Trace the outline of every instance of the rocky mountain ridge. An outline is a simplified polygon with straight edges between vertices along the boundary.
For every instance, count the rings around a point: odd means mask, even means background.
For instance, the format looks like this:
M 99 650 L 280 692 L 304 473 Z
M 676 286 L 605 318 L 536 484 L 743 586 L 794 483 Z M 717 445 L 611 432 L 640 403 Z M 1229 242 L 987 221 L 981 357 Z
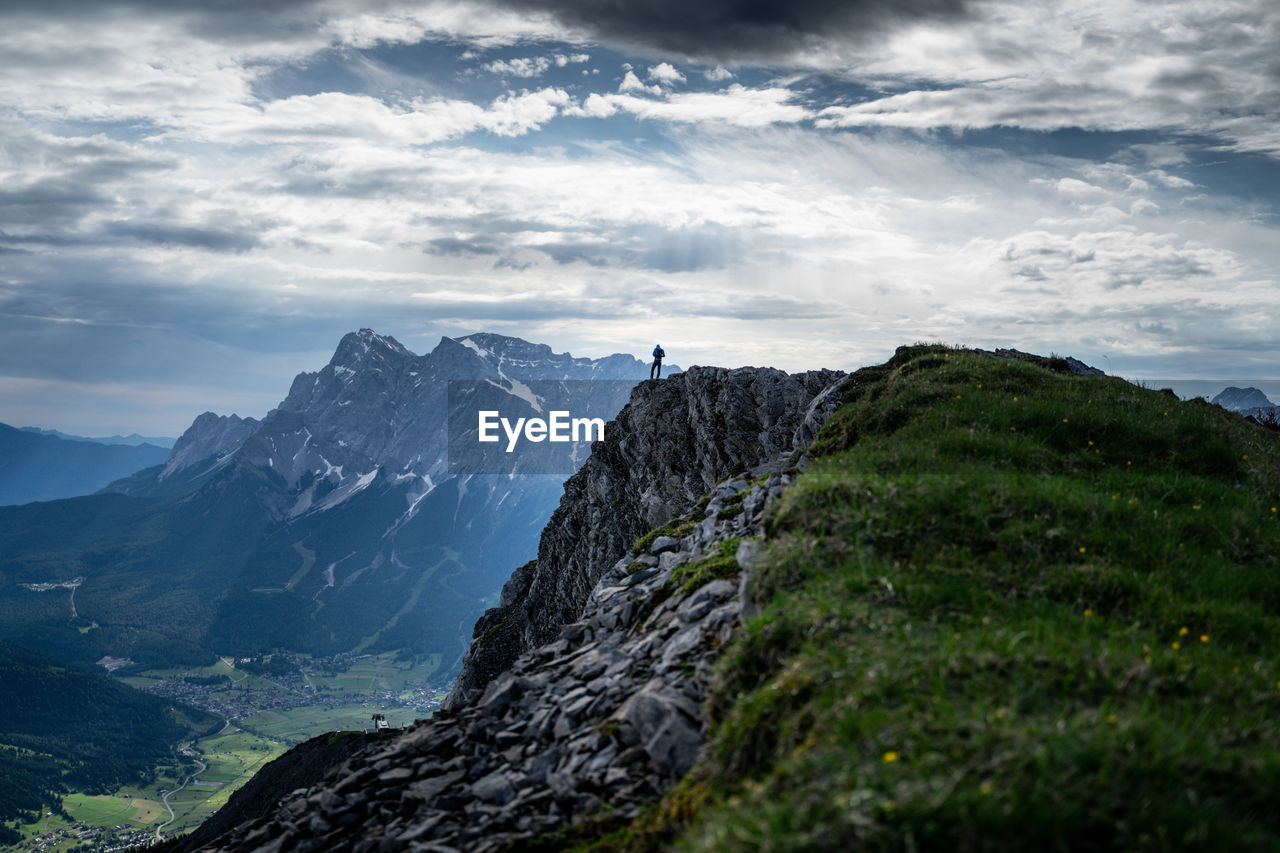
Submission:
M 810 404 L 845 374 L 827 369 L 791 375 L 774 368 L 692 368 L 666 380 L 641 384 L 611 426 L 608 440 L 596 445 L 589 460 L 565 485 L 564 496 L 541 535 L 537 559 L 515 571 L 504 587 L 499 605 L 487 612 L 476 625 L 474 635 L 488 640 L 471 648 L 445 708 L 457 708 L 469 702 L 495 674 L 505 671 L 520 653 L 554 639 L 562 626 L 576 619 L 598 579 L 638 536 L 686 512 L 721 479 L 770 461 L 816 433 L 815 422 L 821 415 Z
M 311 787 L 294 791 L 266 815 L 216 838 L 196 833 L 180 850 L 433 850 L 497 851 L 586 822 L 632 819 L 689 770 L 703 742 L 707 723 L 704 706 L 717 647 L 731 638 L 745 604 L 743 576 L 758 549 L 764 509 L 791 481 L 789 452 L 751 473 L 720 484 L 688 536 L 655 538 L 646 554 L 627 553 L 596 583 L 578 621 L 561 628 L 559 639 L 523 654 L 472 703 L 363 750 Z
M 802 452 L 835 406 L 843 373 L 822 370 L 793 375 L 770 369 L 691 368 L 683 375 L 640 385 L 588 462 L 567 484 L 562 502 L 543 534 L 538 559 L 513 573 L 499 605 L 476 624 L 475 640 L 446 712 L 333 768 L 323 780 L 294 777 L 303 786 L 267 815 L 246 815 L 235 830 L 215 838 L 198 832 L 174 850 L 498 850 L 581 821 L 634 816 L 641 804 L 655 800 L 692 765 L 707 726 L 703 704 L 717 647 L 731 636 L 743 607 L 744 576 L 758 548 L 764 510 L 791 482 Z
M 443 340 L 429 354 L 415 355 L 393 338 L 365 329 L 345 335 L 323 369 L 298 375 L 280 405 L 261 419 L 205 413 L 179 439 L 165 464 L 141 471 L 78 503 L 0 515 L 0 637 L 37 643 L 85 665 L 108 656 L 154 667 L 199 662 L 217 654 L 253 655 L 279 648 L 315 654 L 397 651 L 440 658 L 437 678 L 450 680 L 468 646 L 471 628 L 512 570 L 535 554 L 538 538 L 573 468 L 537 478 L 485 473 L 451 473 L 449 389 L 459 381 L 480 387 L 485 404 L 501 401 L 521 415 L 535 415 L 541 399 L 531 387 L 573 386 L 577 395 L 610 419 L 623 405 L 633 385 L 649 375 L 646 363 L 627 355 L 581 359 L 514 338 L 484 333 Z M 70 624 L 48 596 L 35 600 L 30 585 L 59 584 L 82 575 L 75 602 L 82 623 Z M 102 560 L 107 552 L 127 558 Z
M 842 372 L 818 371 L 792 375 L 768 368 L 694 368 L 662 381 L 641 383 L 580 472 L 567 482 L 562 502 L 544 532 L 538 559 L 514 572 L 498 606 L 477 623 L 464 674 L 455 685 L 448 711 L 317 776 L 289 776 L 301 788 L 268 814 L 246 808 L 232 833 L 197 833 L 175 849 L 497 849 L 584 820 L 632 815 L 641 804 L 655 799 L 690 767 L 707 725 L 703 705 L 716 648 L 734 631 L 742 606 L 742 571 L 755 557 L 764 509 L 790 483 L 802 452 L 838 401 Z M 271 770 L 249 787 L 280 783 Z
M 1212 398 L 1210 402 L 1232 411 L 1242 411 L 1261 408 L 1274 408 L 1275 404 L 1259 389 L 1254 387 L 1242 388 L 1231 385 Z
M 549 346 L 489 333 L 478 333 L 455 339 L 445 337 L 428 353 L 417 356 L 392 337 L 366 328 L 343 336 L 328 364 L 318 371 L 299 373 L 280 405 L 260 420 L 203 413 L 178 440 L 162 470 L 155 473 L 153 482 L 118 483 L 117 492 L 142 495 L 173 491 L 164 484 L 172 479 L 196 486 L 238 459 L 281 478 L 281 489 L 294 497 L 288 516 L 329 509 L 371 484 L 375 476 L 413 481 L 419 495 L 448 478 L 447 433 L 448 382 L 460 380 L 486 381 L 516 397 L 527 393 L 523 383 L 536 380 L 640 380 L 647 374 L 645 364 L 632 356 L 616 354 L 594 360 L 554 353 Z
M 1241 388 L 1232 386 L 1226 388 L 1213 398 L 1210 402 L 1237 413 L 1255 423 L 1268 425 L 1274 428 L 1280 425 L 1280 406 L 1276 405 L 1259 389 L 1253 387 Z

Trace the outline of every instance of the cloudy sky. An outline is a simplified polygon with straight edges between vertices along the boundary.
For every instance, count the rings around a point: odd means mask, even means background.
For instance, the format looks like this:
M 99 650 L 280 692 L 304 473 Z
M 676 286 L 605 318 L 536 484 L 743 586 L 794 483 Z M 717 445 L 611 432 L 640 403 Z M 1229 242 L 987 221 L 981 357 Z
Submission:
M 1270 0 L 1044 2 L 1040 0 L 667 0 L 601 3 L 596 0 L 288 0 L 0 0 L 0 422 L 92 433 L 178 434 L 202 410 L 260 416 L 284 397 L 293 374 L 322 367 L 342 334 L 367 325 L 425 353 L 443 336 L 483 330 L 512 334 L 585 356 L 646 352 L 659 340 L 675 363 L 853 368 L 885 359 L 898 344 L 927 341 L 1071 354 L 1127 377 L 1278 377 L 1280 349 L 1280 6 Z

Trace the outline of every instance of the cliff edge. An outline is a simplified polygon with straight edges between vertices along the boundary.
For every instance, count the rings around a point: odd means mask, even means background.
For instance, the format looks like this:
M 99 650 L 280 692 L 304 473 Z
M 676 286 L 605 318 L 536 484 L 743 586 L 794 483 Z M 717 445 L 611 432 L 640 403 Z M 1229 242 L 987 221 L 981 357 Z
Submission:
M 811 403 L 846 374 L 823 369 L 790 375 L 778 369 L 695 367 L 666 379 L 640 383 L 581 469 L 566 482 L 563 500 L 542 532 L 537 559 L 516 570 L 503 588 L 499 606 L 486 612 L 475 626 L 473 642 L 445 708 L 455 710 L 473 702 L 492 679 L 507 670 L 522 652 L 555 639 L 564 625 L 576 620 L 599 577 L 643 534 L 683 514 L 724 478 L 752 469 L 812 439 L 817 421 Z

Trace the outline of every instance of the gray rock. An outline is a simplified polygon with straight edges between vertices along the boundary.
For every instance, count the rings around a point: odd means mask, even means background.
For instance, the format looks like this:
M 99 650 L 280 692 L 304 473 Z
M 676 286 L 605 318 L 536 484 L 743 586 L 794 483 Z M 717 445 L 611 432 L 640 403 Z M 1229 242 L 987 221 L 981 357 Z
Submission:
M 661 555 L 659 567 L 659 571 L 668 571 L 677 566 L 689 561 L 692 556 L 690 552 L 684 551 L 667 551 Z
M 656 538 L 653 542 L 650 548 L 650 555 L 661 555 L 666 552 L 679 548 L 680 540 L 674 537 L 664 535 Z
M 726 601 L 737 594 L 738 585 L 726 579 L 715 579 L 698 588 L 685 599 L 676 610 L 677 617 L 681 622 L 688 623 L 698 621 L 720 603 Z
M 691 649 L 695 648 L 703 639 L 703 629 L 698 625 L 693 625 L 678 633 L 666 644 L 662 656 L 661 663 L 668 666 Z
M 703 740 L 697 729 L 683 714 L 669 696 L 646 689 L 634 695 L 616 712 L 615 717 L 630 726 L 636 733 L 641 744 L 653 761 L 682 776 L 692 767 Z
M 470 787 L 471 794 L 484 801 L 505 805 L 516 798 L 516 790 L 509 775 L 501 770 L 497 770 L 474 783 Z

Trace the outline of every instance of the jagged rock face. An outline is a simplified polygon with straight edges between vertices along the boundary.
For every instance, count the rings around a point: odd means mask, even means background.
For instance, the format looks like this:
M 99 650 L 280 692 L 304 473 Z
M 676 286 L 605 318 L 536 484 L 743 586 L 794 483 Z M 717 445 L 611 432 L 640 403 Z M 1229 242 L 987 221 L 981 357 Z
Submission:
M 1232 386 L 1226 388 L 1213 398 L 1210 402 L 1232 411 L 1244 412 L 1248 410 L 1273 408 L 1274 404 L 1261 390 L 1252 387 L 1242 388 Z
M 392 338 L 364 329 L 344 336 L 327 366 L 298 376 L 280 405 L 260 421 L 204 414 L 178 442 L 161 482 L 153 468 L 108 487 L 125 494 L 165 499 L 160 511 L 172 534 L 142 556 L 157 565 L 173 565 L 162 545 L 198 538 L 202 546 L 176 548 L 181 564 L 165 581 L 209 590 L 197 615 L 176 630 L 198 634 L 209 652 L 247 654 L 276 647 L 328 655 L 358 647 L 371 651 L 402 649 L 442 655 L 440 678 L 451 677 L 469 645 L 471 627 L 513 568 L 535 554 L 539 534 L 558 502 L 571 464 L 544 477 L 513 477 L 503 473 L 449 472 L 448 391 L 453 379 L 482 385 L 487 395 L 532 416 L 540 402 L 530 388 L 537 380 L 580 388 L 583 405 L 606 420 L 622 408 L 631 385 L 649 375 L 647 363 L 623 354 L 592 360 L 553 353 L 549 347 L 489 333 L 444 340 L 419 357 Z M 226 528 L 211 528 L 209 519 L 229 518 L 237 508 Z M 110 653 L 134 657 L 127 648 Z
M 472 701 L 495 674 L 505 671 L 520 653 L 555 638 L 562 626 L 576 619 L 600 575 L 642 534 L 682 514 L 724 477 L 757 466 L 792 448 L 808 417 L 808 435 L 816 433 L 810 403 L 845 374 L 824 370 L 793 374 L 770 368 L 694 368 L 666 379 L 641 383 L 582 468 L 566 482 L 563 500 L 542 533 L 537 560 L 517 571 L 504 589 L 500 607 L 489 610 L 476 625 L 474 637 L 489 637 L 489 642 L 472 646 L 445 708 L 459 708 Z
M 207 462 L 212 463 L 236 451 L 260 426 L 260 422 L 253 418 L 241 418 L 235 415 L 220 416 L 212 412 L 205 412 L 199 416 L 175 443 L 165 463 L 164 469 L 157 475 L 159 480 L 167 479 L 177 472 Z
M 298 374 L 283 402 L 261 421 L 204 413 L 178 440 L 158 480 L 165 480 L 183 472 L 192 482 L 229 464 L 231 456 L 280 477 L 284 491 L 298 491 L 291 516 L 334 505 L 348 495 L 368 486 L 378 473 L 395 478 L 416 478 L 426 490 L 447 478 L 447 383 L 452 380 L 489 380 L 505 386 L 532 380 L 638 380 L 648 375 L 645 363 L 622 353 L 595 360 L 554 353 L 549 346 L 482 332 L 455 340 L 445 336 L 433 351 L 419 357 L 390 336 L 363 329 L 344 336 L 329 363 L 318 372 Z M 147 494 L 146 485 L 128 484 L 127 493 Z
M 744 607 L 748 573 L 759 547 L 764 510 L 791 483 L 792 453 L 783 453 L 765 465 L 719 485 L 691 533 L 681 539 L 660 537 L 646 554 L 628 553 L 600 576 L 576 621 L 563 627 L 555 641 L 526 652 L 469 707 L 423 723 L 386 742 L 369 747 L 322 777 L 296 773 L 282 765 L 249 785 L 275 791 L 290 782 L 300 786 L 266 815 L 256 809 L 220 838 L 204 831 L 170 850 L 280 851 L 293 850 L 419 850 L 492 851 L 521 849 L 521 844 L 583 821 L 634 818 L 642 805 L 655 801 L 692 767 L 706 736 L 705 702 L 717 650 L 732 637 Z M 707 557 L 720 560 L 714 577 L 685 581 Z

